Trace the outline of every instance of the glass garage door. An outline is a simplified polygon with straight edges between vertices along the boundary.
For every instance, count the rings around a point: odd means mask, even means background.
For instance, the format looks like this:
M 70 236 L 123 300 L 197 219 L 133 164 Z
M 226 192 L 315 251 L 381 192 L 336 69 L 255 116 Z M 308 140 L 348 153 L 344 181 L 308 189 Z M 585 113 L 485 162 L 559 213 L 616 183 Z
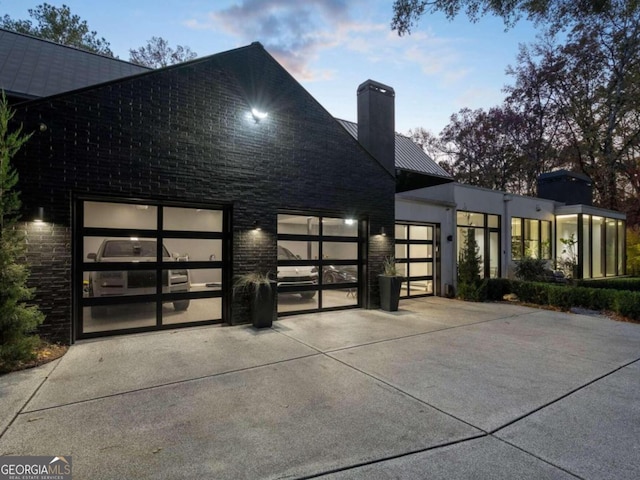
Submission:
M 277 273 L 278 291 L 278 315 L 301 312 L 354 307 L 360 306 L 361 283 L 361 253 L 363 236 L 360 231 L 362 223 L 355 219 L 317 216 L 280 214 L 278 218 L 278 269 Z
M 76 209 L 77 218 L 76 243 L 76 337 L 81 338 L 130 331 L 139 331 L 223 321 L 223 289 L 225 284 L 226 214 L 222 209 L 185 206 L 117 202 L 97 200 L 79 200 Z
M 435 225 L 395 224 L 395 253 L 396 263 L 399 273 L 408 279 L 402 285 L 401 297 L 405 298 L 419 296 L 434 295 L 435 278 L 434 263 L 434 252 Z

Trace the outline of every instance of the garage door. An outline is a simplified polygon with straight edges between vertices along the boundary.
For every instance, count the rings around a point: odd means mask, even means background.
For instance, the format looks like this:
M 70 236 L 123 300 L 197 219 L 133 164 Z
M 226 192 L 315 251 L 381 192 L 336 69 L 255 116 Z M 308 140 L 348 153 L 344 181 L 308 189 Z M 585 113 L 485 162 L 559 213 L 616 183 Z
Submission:
M 226 231 L 227 218 L 224 209 L 204 206 L 176 205 L 128 201 L 108 201 L 97 199 L 81 199 L 76 202 L 75 263 L 76 337 L 81 338 L 107 334 L 149 330 L 223 321 L 223 293 L 225 286 Z
M 355 219 L 325 216 L 280 214 L 278 218 L 278 315 L 285 314 L 333 309 L 360 307 L 362 269 L 361 262 L 364 237 L 362 233 L 363 223 Z
M 435 275 L 434 262 L 435 244 L 434 240 L 436 225 L 400 224 L 396 224 L 395 231 L 396 246 L 395 251 L 396 262 L 399 273 L 407 278 L 402 287 L 401 297 L 405 298 L 419 296 L 434 295 Z

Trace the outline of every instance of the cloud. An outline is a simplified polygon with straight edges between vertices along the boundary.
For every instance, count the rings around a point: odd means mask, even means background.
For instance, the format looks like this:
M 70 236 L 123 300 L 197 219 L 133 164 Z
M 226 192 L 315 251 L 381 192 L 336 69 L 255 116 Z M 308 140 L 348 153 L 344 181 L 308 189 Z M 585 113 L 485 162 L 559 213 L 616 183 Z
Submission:
M 326 80 L 334 77 L 335 72 L 331 70 L 320 70 L 312 68 L 324 50 L 343 49 L 358 53 L 365 59 L 375 63 L 384 62 L 394 66 L 405 65 L 417 65 L 425 75 L 442 76 L 444 81 L 454 81 L 464 76 L 467 71 L 456 66 L 458 56 L 450 43 L 432 34 L 416 33 L 410 36 L 400 37 L 390 30 L 389 24 L 369 21 L 371 7 L 368 1 L 328 0 L 240 0 L 238 4 L 210 13 L 201 20 L 188 20 L 185 25 L 193 29 L 212 29 L 223 32 L 245 42 L 260 41 L 271 54 L 291 73 L 300 81 Z

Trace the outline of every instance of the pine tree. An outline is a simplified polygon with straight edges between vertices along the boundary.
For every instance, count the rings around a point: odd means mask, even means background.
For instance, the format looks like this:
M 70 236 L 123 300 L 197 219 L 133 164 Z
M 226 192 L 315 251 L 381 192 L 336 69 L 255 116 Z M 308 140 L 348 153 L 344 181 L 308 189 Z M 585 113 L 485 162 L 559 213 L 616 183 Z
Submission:
M 18 363 L 33 358 L 35 348 L 40 340 L 32 333 L 44 321 L 44 316 L 36 306 L 28 306 L 25 302 L 33 299 L 33 289 L 27 288 L 27 280 L 29 276 L 29 270 L 22 260 L 26 250 L 24 235 L 18 228 L 19 212 L 21 203 L 17 189 L 18 175 L 10 161 L 21 147 L 27 142 L 31 135 L 22 133 L 22 127 L 10 131 L 10 123 L 15 113 L 9 106 L 3 91 L 0 103 L 0 372 L 9 370 Z
M 459 255 L 458 268 L 458 296 L 463 299 L 468 300 L 478 300 L 478 293 L 481 281 L 480 273 L 481 261 L 478 245 L 476 241 L 473 229 L 466 229 L 463 233 L 463 241 L 462 248 Z

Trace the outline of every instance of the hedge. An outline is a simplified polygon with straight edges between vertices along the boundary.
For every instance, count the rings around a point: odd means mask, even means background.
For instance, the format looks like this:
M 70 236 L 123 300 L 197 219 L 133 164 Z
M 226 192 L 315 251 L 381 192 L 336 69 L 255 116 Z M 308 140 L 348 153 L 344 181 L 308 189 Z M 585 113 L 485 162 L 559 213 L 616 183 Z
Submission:
M 574 307 L 581 307 L 596 310 L 608 310 L 634 320 L 640 320 L 640 292 L 633 291 L 561 285 L 546 283 L 517 281 L 499 278 L 500 279 L 485 279 L 481 290 L 484 295 L 484 300 L 501 301 L 504 295 L 511 293 L 515 294 L 520 301 L 543 305 L 549 305 L 567 309 Z
M 615 279 L 609 278 L 611 279 L 593 279 L 577 280 L 576 283 L 579 286 L 591 288 L 623 290 L 634 291 L 640 291 L 640 278 L 621 278 Z

